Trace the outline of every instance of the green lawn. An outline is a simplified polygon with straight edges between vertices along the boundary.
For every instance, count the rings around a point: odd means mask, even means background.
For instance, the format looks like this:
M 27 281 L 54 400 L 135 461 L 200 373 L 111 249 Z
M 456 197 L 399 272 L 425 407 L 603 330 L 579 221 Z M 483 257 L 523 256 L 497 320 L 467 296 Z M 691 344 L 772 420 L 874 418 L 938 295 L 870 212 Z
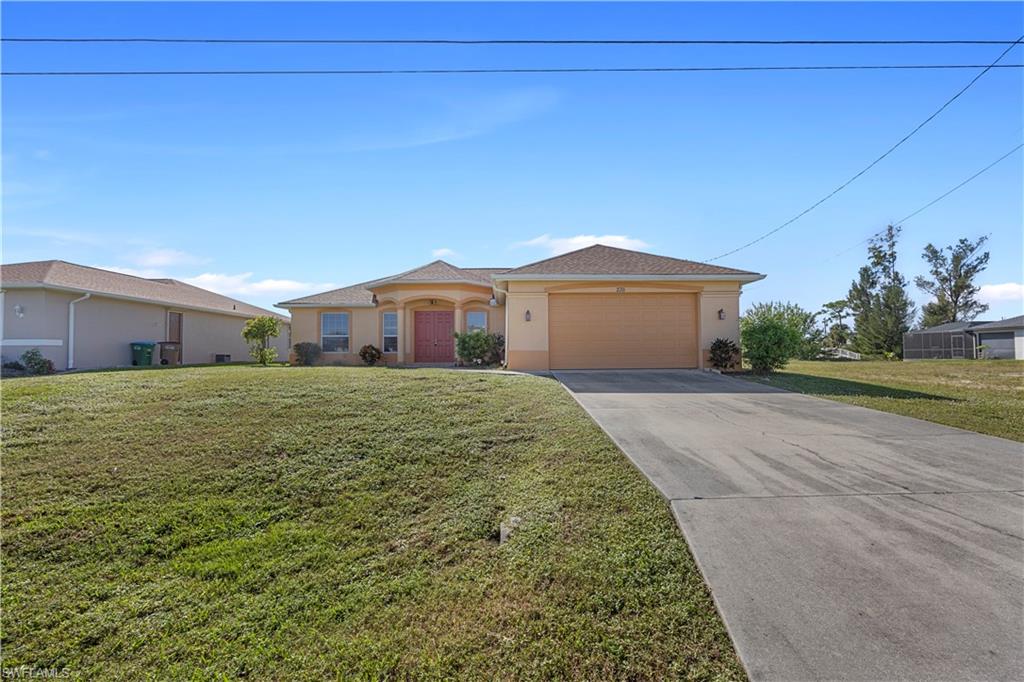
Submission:
M 1024 361 L 1000 360 L 953 361 L 934 360 L 907 362 L 860 361 L 847 362 L 793 361 L 781 372 L 769 376 L 741 375 L 745 378 L 789 390 L 936 422 L 956 427 L 1024 442 Z
M 414 678 L 738 679 L 744 676 L 713 603 L 665 502 L 556 382 L 539 378 L 467 372 L 341 368 L 211 367 L 79 374 L 3 381 L 3 519 L 2 666 L 64 667 L 85 677 L 210 679 Z M 504 545 L 497 542 L 499 522 L 514 515 L 523 523 Z

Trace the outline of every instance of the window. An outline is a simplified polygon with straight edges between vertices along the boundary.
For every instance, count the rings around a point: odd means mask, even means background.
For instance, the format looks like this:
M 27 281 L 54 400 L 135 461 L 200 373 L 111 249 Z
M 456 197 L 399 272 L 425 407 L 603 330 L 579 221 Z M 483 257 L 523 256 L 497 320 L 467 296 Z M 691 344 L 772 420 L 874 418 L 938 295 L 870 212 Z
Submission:
M 487 330 L 487 313 L 482 311 L 473 311 L 467 313 L 466 317 L 467 327 L 467 332 L 471 332 L 479 330 L 486 332 Z
M 393 353 L 398 351 L 398 312 L 384 312 L 382 315 L 383 335 L 382 342 L 382 351 L 386 353 Z
M 321 313 L 321 347 L 324 352 L 349 352 L 349 313 Z

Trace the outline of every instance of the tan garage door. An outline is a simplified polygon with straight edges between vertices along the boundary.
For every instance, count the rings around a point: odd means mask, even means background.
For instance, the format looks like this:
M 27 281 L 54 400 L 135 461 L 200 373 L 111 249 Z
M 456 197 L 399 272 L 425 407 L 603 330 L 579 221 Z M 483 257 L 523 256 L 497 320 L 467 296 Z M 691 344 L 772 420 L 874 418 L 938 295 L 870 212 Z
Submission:
M 624 368 L 690 368 L 698 365 L 697 332 L 697 294 L 667 293 L 616 294 L 553 294 L 549 296 L 549 361 L 552 369 Z

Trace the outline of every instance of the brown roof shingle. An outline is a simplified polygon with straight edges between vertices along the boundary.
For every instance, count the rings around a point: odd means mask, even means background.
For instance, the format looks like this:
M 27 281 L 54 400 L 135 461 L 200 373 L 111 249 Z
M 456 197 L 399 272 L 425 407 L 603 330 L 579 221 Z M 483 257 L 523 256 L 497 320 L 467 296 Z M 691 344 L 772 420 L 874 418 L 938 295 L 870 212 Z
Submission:
M 270 315 L 286 321 L 287 317 L 202 288 L 172 279 L 149 279 L 58 260 L 31 262 L 0 265 L 0 285 L 52 287 L 132 299 L 167 305 L 201 309 L 244 317 Z
M 506 270 L 502 268 L 460 268 L 440 259 L 425 265 L 394 275 L 308 296 L 282 302 L 277 305 L 284 307 L 291 305 L 372 306 L 372 289 L 385 284 L 400 283 L 451 282 L 471 282 L 491 286 L 491 275 Z
M 506 275 L 712 275 L 758 275 L 756 273 L 703 263 L 635 251 L 597 244 L 589 247 L 532 263 L 506 271 Z

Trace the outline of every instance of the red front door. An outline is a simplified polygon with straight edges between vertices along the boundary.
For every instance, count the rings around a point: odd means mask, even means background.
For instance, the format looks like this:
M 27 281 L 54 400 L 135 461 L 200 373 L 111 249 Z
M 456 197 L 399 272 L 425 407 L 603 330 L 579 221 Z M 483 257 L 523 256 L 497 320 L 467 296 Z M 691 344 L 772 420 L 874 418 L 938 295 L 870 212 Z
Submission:
M 415 328 L 414 332 L 415 340 L 415 362 L 431 363 L 454 362 L 454 311 L 416 311 L 415 316 Z

